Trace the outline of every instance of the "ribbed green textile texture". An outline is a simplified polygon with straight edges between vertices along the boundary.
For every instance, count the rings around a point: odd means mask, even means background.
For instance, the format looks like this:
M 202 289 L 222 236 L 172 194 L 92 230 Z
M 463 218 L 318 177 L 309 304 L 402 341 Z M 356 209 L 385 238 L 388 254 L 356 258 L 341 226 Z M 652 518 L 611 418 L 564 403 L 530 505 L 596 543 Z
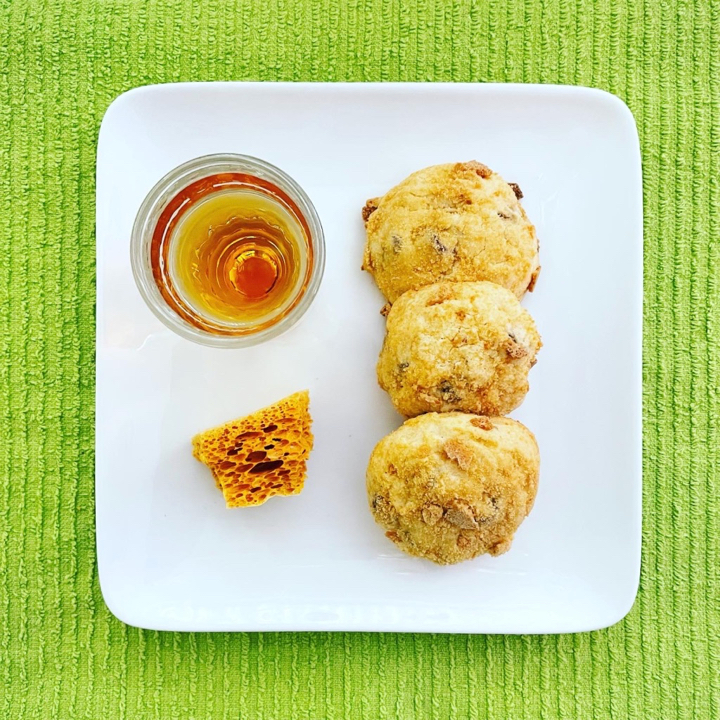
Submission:
M 718 447 L 720 320 L 720 3 L 707 0 L 534 0 L 520 1 L 363 0 L 326 2 L 187 0 L 5 0 L 0 3 L 0 468 L 0 718 L 203 719 L 493 718 L 508 720 L 547 718 L 720 718 L 718 555 Z M 610 630 L 572 636 L 511 637 L 344 634 L 183 634 L 148 632 L 126 627 L 110 615 L 99 592 L 94 543 L 94 176 L 97 133 L 105 109 L 120 92 L 146 83 L 227 79 L 360 81 L 390 80 L 571 83 L 604 88 L 624 98 L 636 116 L 642 145 L 645 207 L 644 515 L 642 587 L 631 615 Z

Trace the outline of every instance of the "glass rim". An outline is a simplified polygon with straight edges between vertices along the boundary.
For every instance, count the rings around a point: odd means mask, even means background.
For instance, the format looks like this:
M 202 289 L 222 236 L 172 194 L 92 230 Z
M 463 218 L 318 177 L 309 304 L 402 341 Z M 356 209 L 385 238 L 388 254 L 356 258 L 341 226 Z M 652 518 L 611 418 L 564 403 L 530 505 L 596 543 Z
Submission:
M 136 285 L 147 306 L 166 327 L 187 340 L 211 347 L 231 348 L 250 347 L 280 335 L 300 320 L 316 296 L 324 273 L 325 261 L 324 231 L 318 214 L 308 195 L 294 179 L 275 165 L 254 156 L 231 153 L 217 153 L 196 157 L 175 167 L 158 180 L 142 202 L 135 218 L 131 234 L 130 251 L 131 268 Z M 266 328 L 244 334 L 216 334 L 193 325 L 181 317 L 163 297 L 154 278 L 150 262 L 151 241 L 159 216 L 169 201 L 192 182 L 215 173 L 233 171 L 245 172 L 274 183 L 296 203 L 308 225 L 313 256 L 310 278 L 295 306 L 277 322 Z

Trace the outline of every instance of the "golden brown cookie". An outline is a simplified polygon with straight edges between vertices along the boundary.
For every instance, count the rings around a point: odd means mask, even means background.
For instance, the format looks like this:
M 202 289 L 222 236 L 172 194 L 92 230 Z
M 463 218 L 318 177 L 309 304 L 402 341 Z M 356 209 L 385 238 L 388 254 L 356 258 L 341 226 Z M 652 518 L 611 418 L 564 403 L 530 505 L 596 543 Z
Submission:
M 460 281 L 488 280 L 505 287 L 519 298 L 533 287 L 539 271 L 537 236 L 519 201 L 522 194 L 517 185 L 505 182 L 501 176 L 476 161 L 432 166 L 414 173 L 381 197 L 368 200 L 362 212 L 367 234 L 363 268 L 372 274 L 383 295 L 392 303 L 404 292 L 441 280 Z
M 506 418 L 492 418 L 460 413 L 432 413 L 413 418 L 379 442 L 372 453 L 367 471 L 367 491 L 371 511 L 376 521 L 386 532 L 387 537 L 407 553 L 443 564 L 459 563 L 485 553 L 499 555 L 509 549 L 515 532 L 533 507 L 539 476 L 539 451 L 533 434 L 519 422 Z
M 505 415 L 521 404 L 529 388 L 528 375 L 542 344 L 533 319 L 509 290 L 488 282 L 441 282 L 406 292 L 393 305 L 387 317 L 387 332 L 377 367 L 378 381 L 400 413 L 410 417 L 427 412 L 461 411 L 489 415 Z

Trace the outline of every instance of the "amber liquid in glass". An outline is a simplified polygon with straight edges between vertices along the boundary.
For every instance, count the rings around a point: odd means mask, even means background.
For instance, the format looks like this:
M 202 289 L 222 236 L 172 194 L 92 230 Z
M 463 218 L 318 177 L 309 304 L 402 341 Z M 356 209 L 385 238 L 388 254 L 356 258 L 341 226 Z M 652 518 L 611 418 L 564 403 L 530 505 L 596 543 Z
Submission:
M 164 285 L 176 308 L 180 307 L 186 320 L 199 327 L 212 330 L 215 323 L 237 326 L 240 334 L 245 324 L 255 330 L 275 323 L 294 306 L 308 283 L 312 266 L 312 254 L 306 222 L 293 202 L 278 188 L 258 178 L 230 173 L 208 177 L 194 183 L 176 196 L 161 215 L 154 235 L 159 251 L 151 254 L 156 281 L 162 292 Z

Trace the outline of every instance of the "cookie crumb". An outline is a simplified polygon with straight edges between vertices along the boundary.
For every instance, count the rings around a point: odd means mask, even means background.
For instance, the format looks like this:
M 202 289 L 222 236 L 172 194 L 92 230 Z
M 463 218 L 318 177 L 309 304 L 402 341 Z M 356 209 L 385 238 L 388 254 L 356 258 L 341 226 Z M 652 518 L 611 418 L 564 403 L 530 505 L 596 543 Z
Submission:
M 490 430 L 494 429 L 494 425 L 487 416 L 478 416 L 470 420 L 470 424 L 483 430 Z
M 485 179 L 489 178 L 492 174 L 492 170 L 485 165 L 477 161 L 473 160 L 465 163 L 465 167 L 474 170 L 476 174 Z
M 436 504 L 429 504 L 422 508 L 421 513 L 422 518 L 425 523 L 431 526 L 433 526 L 439 521 L 443 514 L 443 508 Z
M 518 184 L 513 182 L 509 182 L 508 185 L 510 186 L 518 200 L 523 199 L 524 195 L 521 189 Z
M 478 529 L 478 524 L 475 518 L 471 507 L 467 502 L 460 500 L 456 500 L 453 507 L 448 508 L 445 512 L 444 517 L 447 522 L 462 529 L 469 530 Z
M 455 439 L 449 439 L 443 444 L 443 449 L 447 457 L 451 460 L 457 463 L 460 468 L 464 470 L 468 469 L 472 463 L 473 455 L 469 448 L 459 440 Z
M 530 282 L 527 287 L 527 292 L 533 292 L 541 269 L 539 265 L 534 271 L 531 276 Z
M 396 511 L 388 499 L 380 495 L 376 495 L 373 499 L 372 506 L 374 513 L 380 522 L 386 526 L 391 526 L 396 525 L 398 520 Z
M 526 357 L 529 353 L 526 347 L 517 342 L 516 338 L 511 334 L 506 341 L 504 345 L 504 348 L 510 358 L 515 359 L 520 359 Z
M 364 222 L 366 223 L 373 212 L 378 209 L 378 198 L 374 198 L 368 200 L 362 210 L 362 217 Z

